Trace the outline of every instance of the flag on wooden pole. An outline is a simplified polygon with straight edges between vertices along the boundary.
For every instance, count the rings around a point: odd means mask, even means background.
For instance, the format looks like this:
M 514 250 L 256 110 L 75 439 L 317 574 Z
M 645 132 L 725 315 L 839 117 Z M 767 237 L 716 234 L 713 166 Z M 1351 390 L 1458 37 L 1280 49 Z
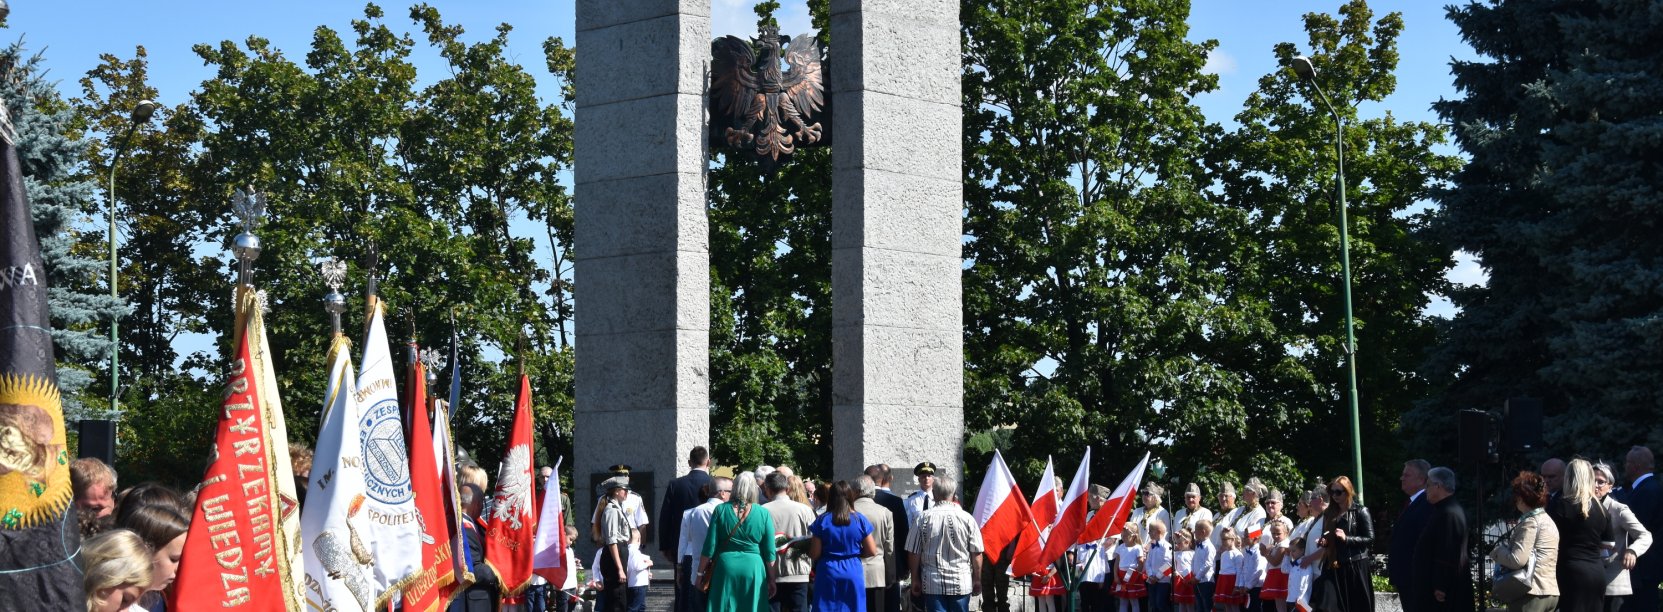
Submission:
M 531 390 L 528 377 L 522 373 L 511 435 L 499 469 L 495 493 L 487 524 L 484 547 L 486 562 L 499 578 L 504 598 L 518 596 L 530 582 L 533 572 L 533 547 L 538 521 L 533 512 L 532 431 Z
M 456 577 L 454 550 L 449 529 L 445 500 L 429 420 L 425 368 L 413 343 L 410 351 L 416 357 L 407 380 L 410 391 L 408 395 L 411 438 L 409 442 L 411 484 L 415 500 L 417 523 L 421 530 L 421 557 L 418 573 L 403 589 L 403 605 L 406 612 L 432 612 L 441 609 L 448 604 L 455 591 Z

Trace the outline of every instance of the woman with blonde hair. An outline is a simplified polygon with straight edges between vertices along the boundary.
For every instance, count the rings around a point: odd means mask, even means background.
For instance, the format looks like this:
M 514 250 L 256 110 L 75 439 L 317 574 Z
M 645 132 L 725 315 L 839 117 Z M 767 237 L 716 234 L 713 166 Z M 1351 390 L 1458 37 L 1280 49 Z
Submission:
M 152 552 L 138 535 L 127 529 L 114 529 L 89 539 L 82 547 L 81 557 L 85 573 L 83 582 L 86 595 L 88 612 L 121 612 L 131 610 L 152 581 Z
M 1549 503 L 1547 513 L 1558 528 L 1560 539 L 1556 576 L 1560 593 L 1559 609 L 1565 612 L 1602 612 L 1606 579 L 1602 556 L 1603 544 L 1612 540 L 1610 522 L 1607 512 L 1595 497 L 1593 469 L 1588 460 L 1576 458 L 1567 465 L 1560 497 Z

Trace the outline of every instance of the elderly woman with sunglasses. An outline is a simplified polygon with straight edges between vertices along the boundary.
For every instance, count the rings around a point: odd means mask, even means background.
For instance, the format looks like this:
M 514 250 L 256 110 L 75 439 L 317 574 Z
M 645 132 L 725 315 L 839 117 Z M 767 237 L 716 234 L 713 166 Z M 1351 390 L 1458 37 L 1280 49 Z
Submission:
M 1603 462 L 1594 464 L 1594 492 L 1609 518 L 1615 548 L 1604 558 L 1606 582 L 1604 594 L 1606 612 L 1615 612 L 1622 607 L 1623 599 L 1633 593 L 1630 574 L 1639 556 L 1645 554 L 1652 543 L 1652 535 L 1637 518 L 1630 508 L 1610 495 L 1615 479 L 1611 466 Z
M 1315 609 L 1325 611 L 1365 612 L 1373 610 L 1373 590 L 1371 580 L 1371 558 L 1370 553 L 1374 532 L 1372 519 L 1367 509 L 1358 502 L 1350 479 L 1344 475 L 1333 480 L 1328 489 L 1330 503 L 1323 515 L 1323 531 L 1319 537 L 1319 546 L 1325 550 L 1321 560 L 1321 573 L 1314 583 L 1311 601 Z

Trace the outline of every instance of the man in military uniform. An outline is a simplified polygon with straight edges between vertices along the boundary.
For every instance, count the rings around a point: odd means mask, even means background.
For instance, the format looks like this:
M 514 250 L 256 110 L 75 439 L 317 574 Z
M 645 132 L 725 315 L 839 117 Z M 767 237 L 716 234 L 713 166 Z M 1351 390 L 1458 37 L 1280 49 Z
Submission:
M 933 502 L 931 493 L 936 479 L 936 466 L 927 461 L 918 464 L 913 471 L 919 489 L 905 499 L 907 516 L 909 526 L 916 526 L 920 514 L 933 506 Z

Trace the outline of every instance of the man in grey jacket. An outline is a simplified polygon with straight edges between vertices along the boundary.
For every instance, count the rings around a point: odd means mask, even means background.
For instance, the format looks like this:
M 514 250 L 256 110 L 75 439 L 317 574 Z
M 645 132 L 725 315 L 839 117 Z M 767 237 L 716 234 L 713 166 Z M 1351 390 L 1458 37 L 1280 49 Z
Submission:
M 866 591 L 866 612 L 885 612 L 884 594 L 887 586 L 895 582 L 894 527 L 894 518 L 891 512 L 875 501 L 876 485 L 871 477 L 863 475 L 856 480 L 857 499 L 854 504 L 854 510 L 866 518 L 873 526 L 872 536 L 879 550 L 879 555 L 862 559 Z
M 808 612 L 810 599 L 809 580 L 813 562 L 800 547 L 792 547 L 777 557 L 776 593 L 771 602 L 773 612 Z M 765 493 L 771 500 L 763 505 L 772 518 L 776 534 L 791 538 L 798 538 L 809 534 L 808 528 L 816 517 L 811 507 L 788 498 L 789 478 L 777 472 L 771 472 L 764 479 Z

